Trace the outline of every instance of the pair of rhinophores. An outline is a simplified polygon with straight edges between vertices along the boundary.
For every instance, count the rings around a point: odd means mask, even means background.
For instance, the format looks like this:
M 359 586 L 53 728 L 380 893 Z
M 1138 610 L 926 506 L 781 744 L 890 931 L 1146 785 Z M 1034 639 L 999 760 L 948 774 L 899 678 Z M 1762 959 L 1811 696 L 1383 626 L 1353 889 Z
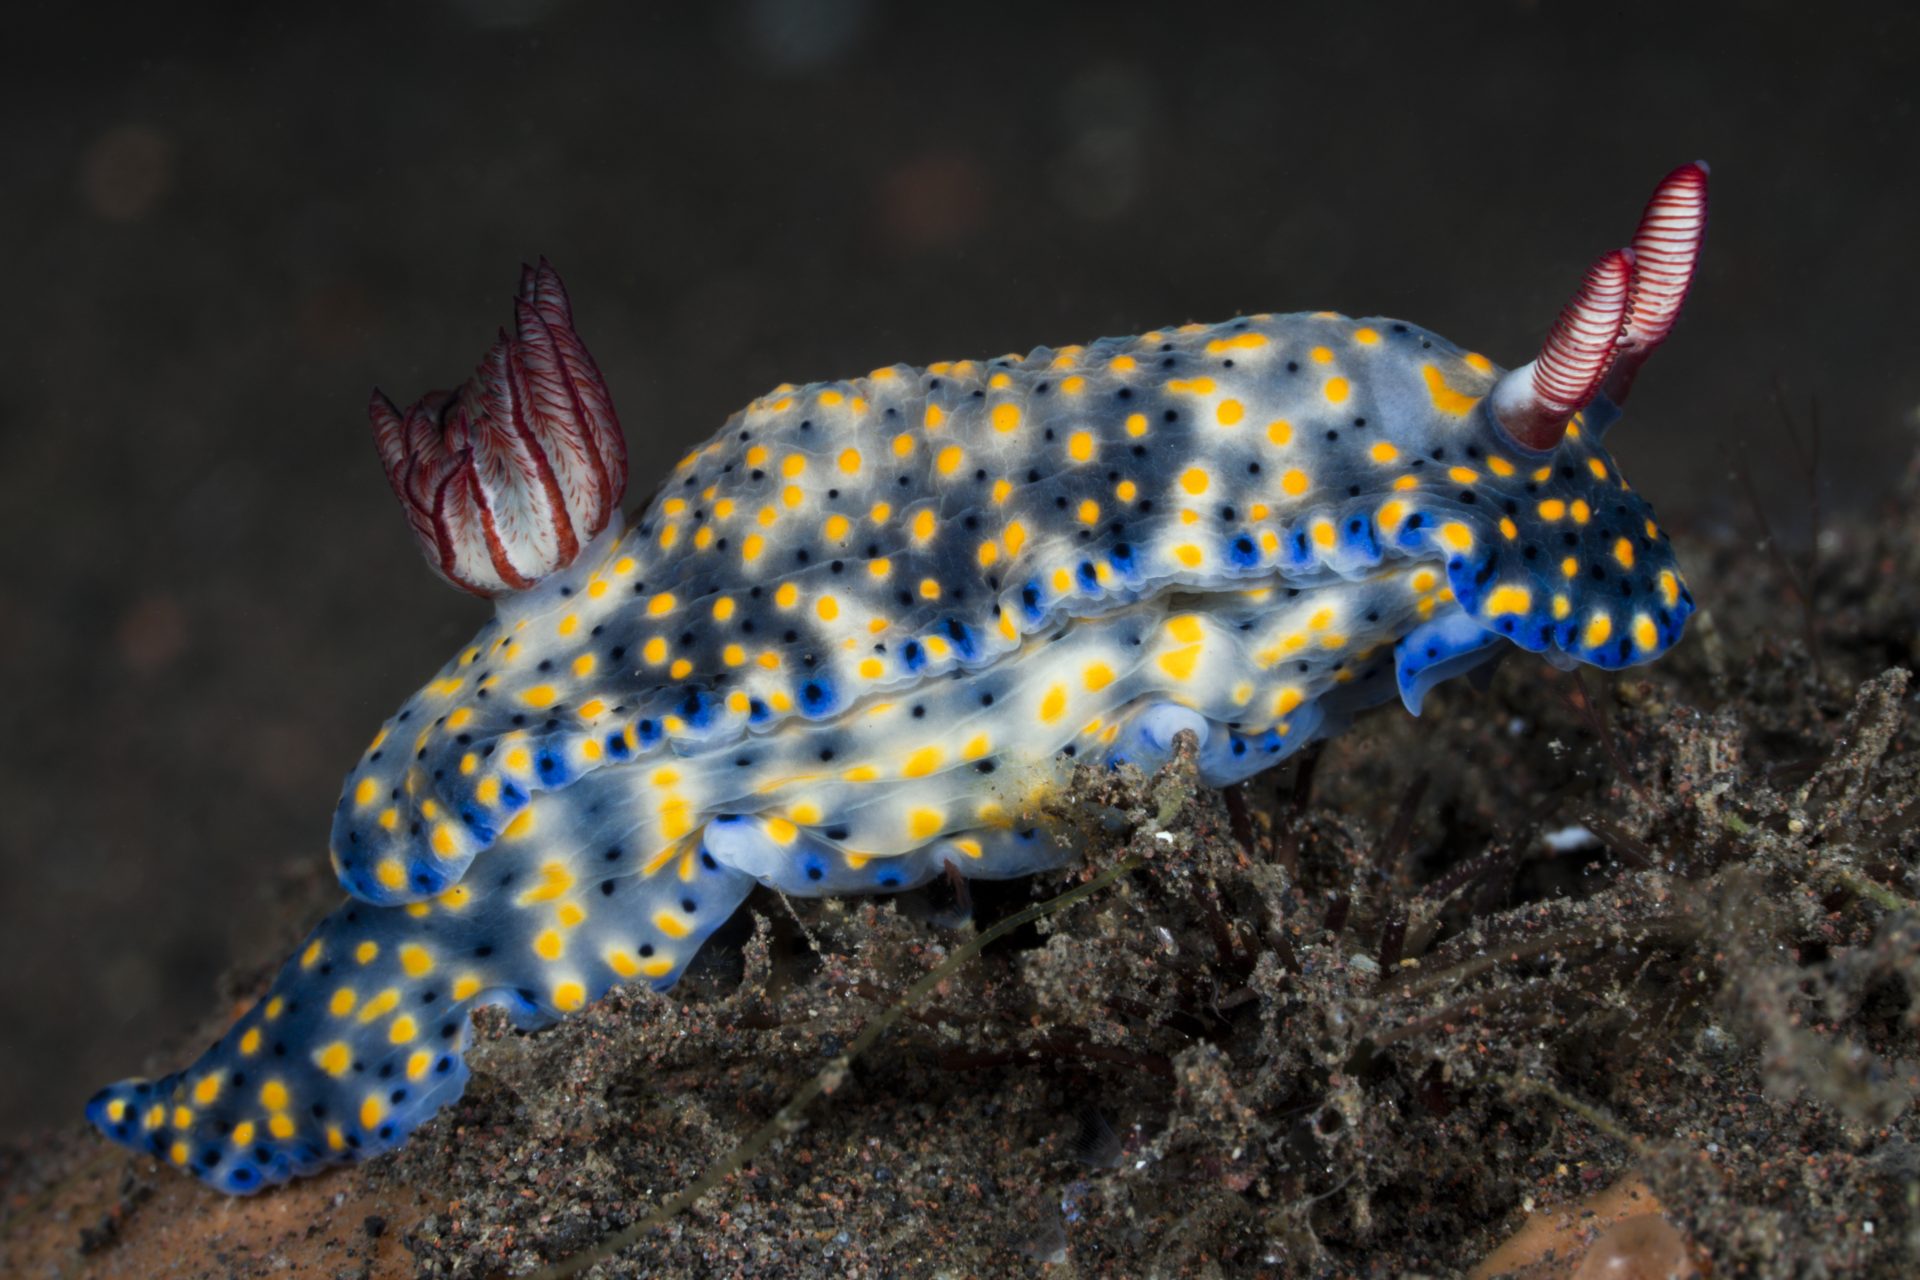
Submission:
M 529 1026 L 569 1013 L 629 979 L 666 987 L 757 882 L 801 895 L 899 890 L 945 873 L 1006 878 L 1062 865 L 1074 855 L 1033 813 L 1078 760 L 1156 767 L 1189 729 L 1210 785 L 1241 781 L 1397 694 L 1414 713 L 1430 687 L 1517 648 L 1609 670 L 1653 659 L 1676 641 L 1693 606 L 1666 539 L 1601 444 L 1645 358 L 1668 336 L 1691 282 L 1705 231 L 1707 168 L 1693 163 L 1660 183 L 1631 243 L 1594 263 L 1533 361 L 1509 371 L 1410 323 L 1320 313 L 1254 316 L 989 359 L 879 368 L 863 378 L 774 388 L 680 461 L 634 521 L 621 519 L 625 449 L 607 388 L 576 333 L 560 278 L 544 263 L 523 273 L 514 323 L 463 388 L 400 409 L 376 392 L 369 411 L 387 475 L 433 569 L 496 604 L 496 616 L 380 729 L 347 777 L 332 827 L 331 860 L 350 899 L 311 933 L 256 1006 L 185 1071 L 105 1088 L 87 1106 L 100 1130 L 235 1193 L 390 1149 L 463 1090 L 470 1011 L 495 1003 Z

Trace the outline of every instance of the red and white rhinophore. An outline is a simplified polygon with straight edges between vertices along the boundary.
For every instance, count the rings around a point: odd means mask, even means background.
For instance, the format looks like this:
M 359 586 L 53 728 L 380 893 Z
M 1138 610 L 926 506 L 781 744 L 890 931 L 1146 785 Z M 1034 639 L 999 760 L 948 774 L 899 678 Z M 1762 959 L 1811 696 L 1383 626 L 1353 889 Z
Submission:
M 566 567 L 616 515 L 625 489 L 626 459 L 622 432 L 603 378 L 574 328 L 565 287 L 544 257 L 537 267 L 523 267 L 512 336 L 503 330 L 473 376 L 455 392 L 432 391 L 404 411 L 376 389 L 368 409 L 382 463 L 430 565 L 453 585 L 488 598 L 524 589 Z
M 1538 357 L 1506 374 L 1490 394 L 1492 415 L 1515 443 L 1535 451 L 1550 451 L 1560 442 L 1572 417 L 1602 396 L 1617 405 L 1624 400 L 1641 365 L 1671 332 L 1694 277 L 1705 234 L 1709 168 L 1698 160 L 1672 171 L 1657 187 L 1645 209 L 1630 248 L 1611 251 L 1597 260 L 1554 324 Z

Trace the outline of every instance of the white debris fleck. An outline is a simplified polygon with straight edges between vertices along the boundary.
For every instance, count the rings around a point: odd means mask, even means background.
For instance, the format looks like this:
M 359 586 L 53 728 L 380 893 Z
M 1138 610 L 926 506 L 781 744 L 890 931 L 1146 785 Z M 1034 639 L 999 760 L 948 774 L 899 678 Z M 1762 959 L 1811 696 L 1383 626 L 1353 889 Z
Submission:
M 1548 849 L 1557 854 L 1571 853 L 1599 846 L 1601 842 L 1590 830 L 1579 824 L 1573 824 L 1544 834 L 1542 840 Z

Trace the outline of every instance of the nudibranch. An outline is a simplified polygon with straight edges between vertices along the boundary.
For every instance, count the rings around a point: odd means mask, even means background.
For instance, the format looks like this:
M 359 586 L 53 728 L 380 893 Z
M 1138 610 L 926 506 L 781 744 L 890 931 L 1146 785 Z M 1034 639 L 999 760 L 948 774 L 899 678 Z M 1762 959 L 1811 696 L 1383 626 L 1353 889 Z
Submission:
M 1079 762 L 1157 766 L 1189 730 L 1208 784 L 1244 780 L 1396 695 L 1416 714 L 1433 685 L 1518 649 L 1610 670 L 1651 660 L 1677 641 L 1693 606 L 1666 537 L 1602 445 L 1640 366 L 1669 334 L 1692 282 L 1705 231 L 1707 167 L 1690 163 L 1661 181 L 1629 246 L 1597 259 L 1530 362 L 1508 371 L 1411 323 L 1318 313 L 1260 315 L 995 358 L 879 368 L 862 378 L 774 388 L 682 458 L 634 520 L 619 518 L 626 457 L 610 394 L 576 331 L 561 280 L 545 262 L 523 274 L 515 320 L 465 387 L 400 409 L 376 392 L 369 411 L 387 476 L 434 571 L 496 604 L 494 618 L 381 727 L 345 779 L 329 847 L 348 901 L 305 939 L 260 1001 L 185 1071 L 101 1090 L 87 1114 L 108 1137 L 239 1193 L 391 1149 L 463 1090 L 470 1011 L 487 1003 L 534 1027 L 640 978 L 664 989 L 756 883 L 806 895 L 900 891 L 942 874 L 1008 878 L 1066 864 L 1073 852 L 1035 806 Z

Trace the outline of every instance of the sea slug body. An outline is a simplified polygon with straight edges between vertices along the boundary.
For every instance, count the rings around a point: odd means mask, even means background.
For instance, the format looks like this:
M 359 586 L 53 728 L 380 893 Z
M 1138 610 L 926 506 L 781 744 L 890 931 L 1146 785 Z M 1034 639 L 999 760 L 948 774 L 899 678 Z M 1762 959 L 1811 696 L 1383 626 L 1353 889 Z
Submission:
M 1433 685 L 1518 649 L 1610 670 L 1654 659 L 1678 640 L 1693 604 L 1667 539 L 1602 444 L 1640 365 L 1669 332 L 1690 284 L 1705 228 L 1706 169 L 1688 164 L 1658 188 L 1632 245 L 1597 261 L 1533 362 L 1510 372 L 1411 323 L 1321 313 L 1269 315 L 772 390 L 682 459 L 631 524 L 619 517 L 626 461 L 610 397 L 578 337 L 560 280 L 544 263 L 524 275 L 515 322 L 465 388 L 401 410 L 376 394 L 371 411 L 383 462 L 430 564 L 453 583 L 497 600 L 497 615 L 380 729 L 344 781 L 330 851 L 349 900 L 302 942 L 262 1000 L 184 1072 L 109 1086 L 87 1105 L 106 1136 L 238 1193 L 390 1149 L 463 1090 L 470 1011 L 494 1003 L 530 1027 L 569 1013 L 626 980 L 668 985 L 757 882 L 797 894 L 892 892 L 941 876 L 1014 877 L 1068 863 L 1074 851 L 1033 812 L 1077 762 L 1159 764 L 1188 729 L 1209 784 L 1241 781 L 1396 696 L 1415 714 Z

